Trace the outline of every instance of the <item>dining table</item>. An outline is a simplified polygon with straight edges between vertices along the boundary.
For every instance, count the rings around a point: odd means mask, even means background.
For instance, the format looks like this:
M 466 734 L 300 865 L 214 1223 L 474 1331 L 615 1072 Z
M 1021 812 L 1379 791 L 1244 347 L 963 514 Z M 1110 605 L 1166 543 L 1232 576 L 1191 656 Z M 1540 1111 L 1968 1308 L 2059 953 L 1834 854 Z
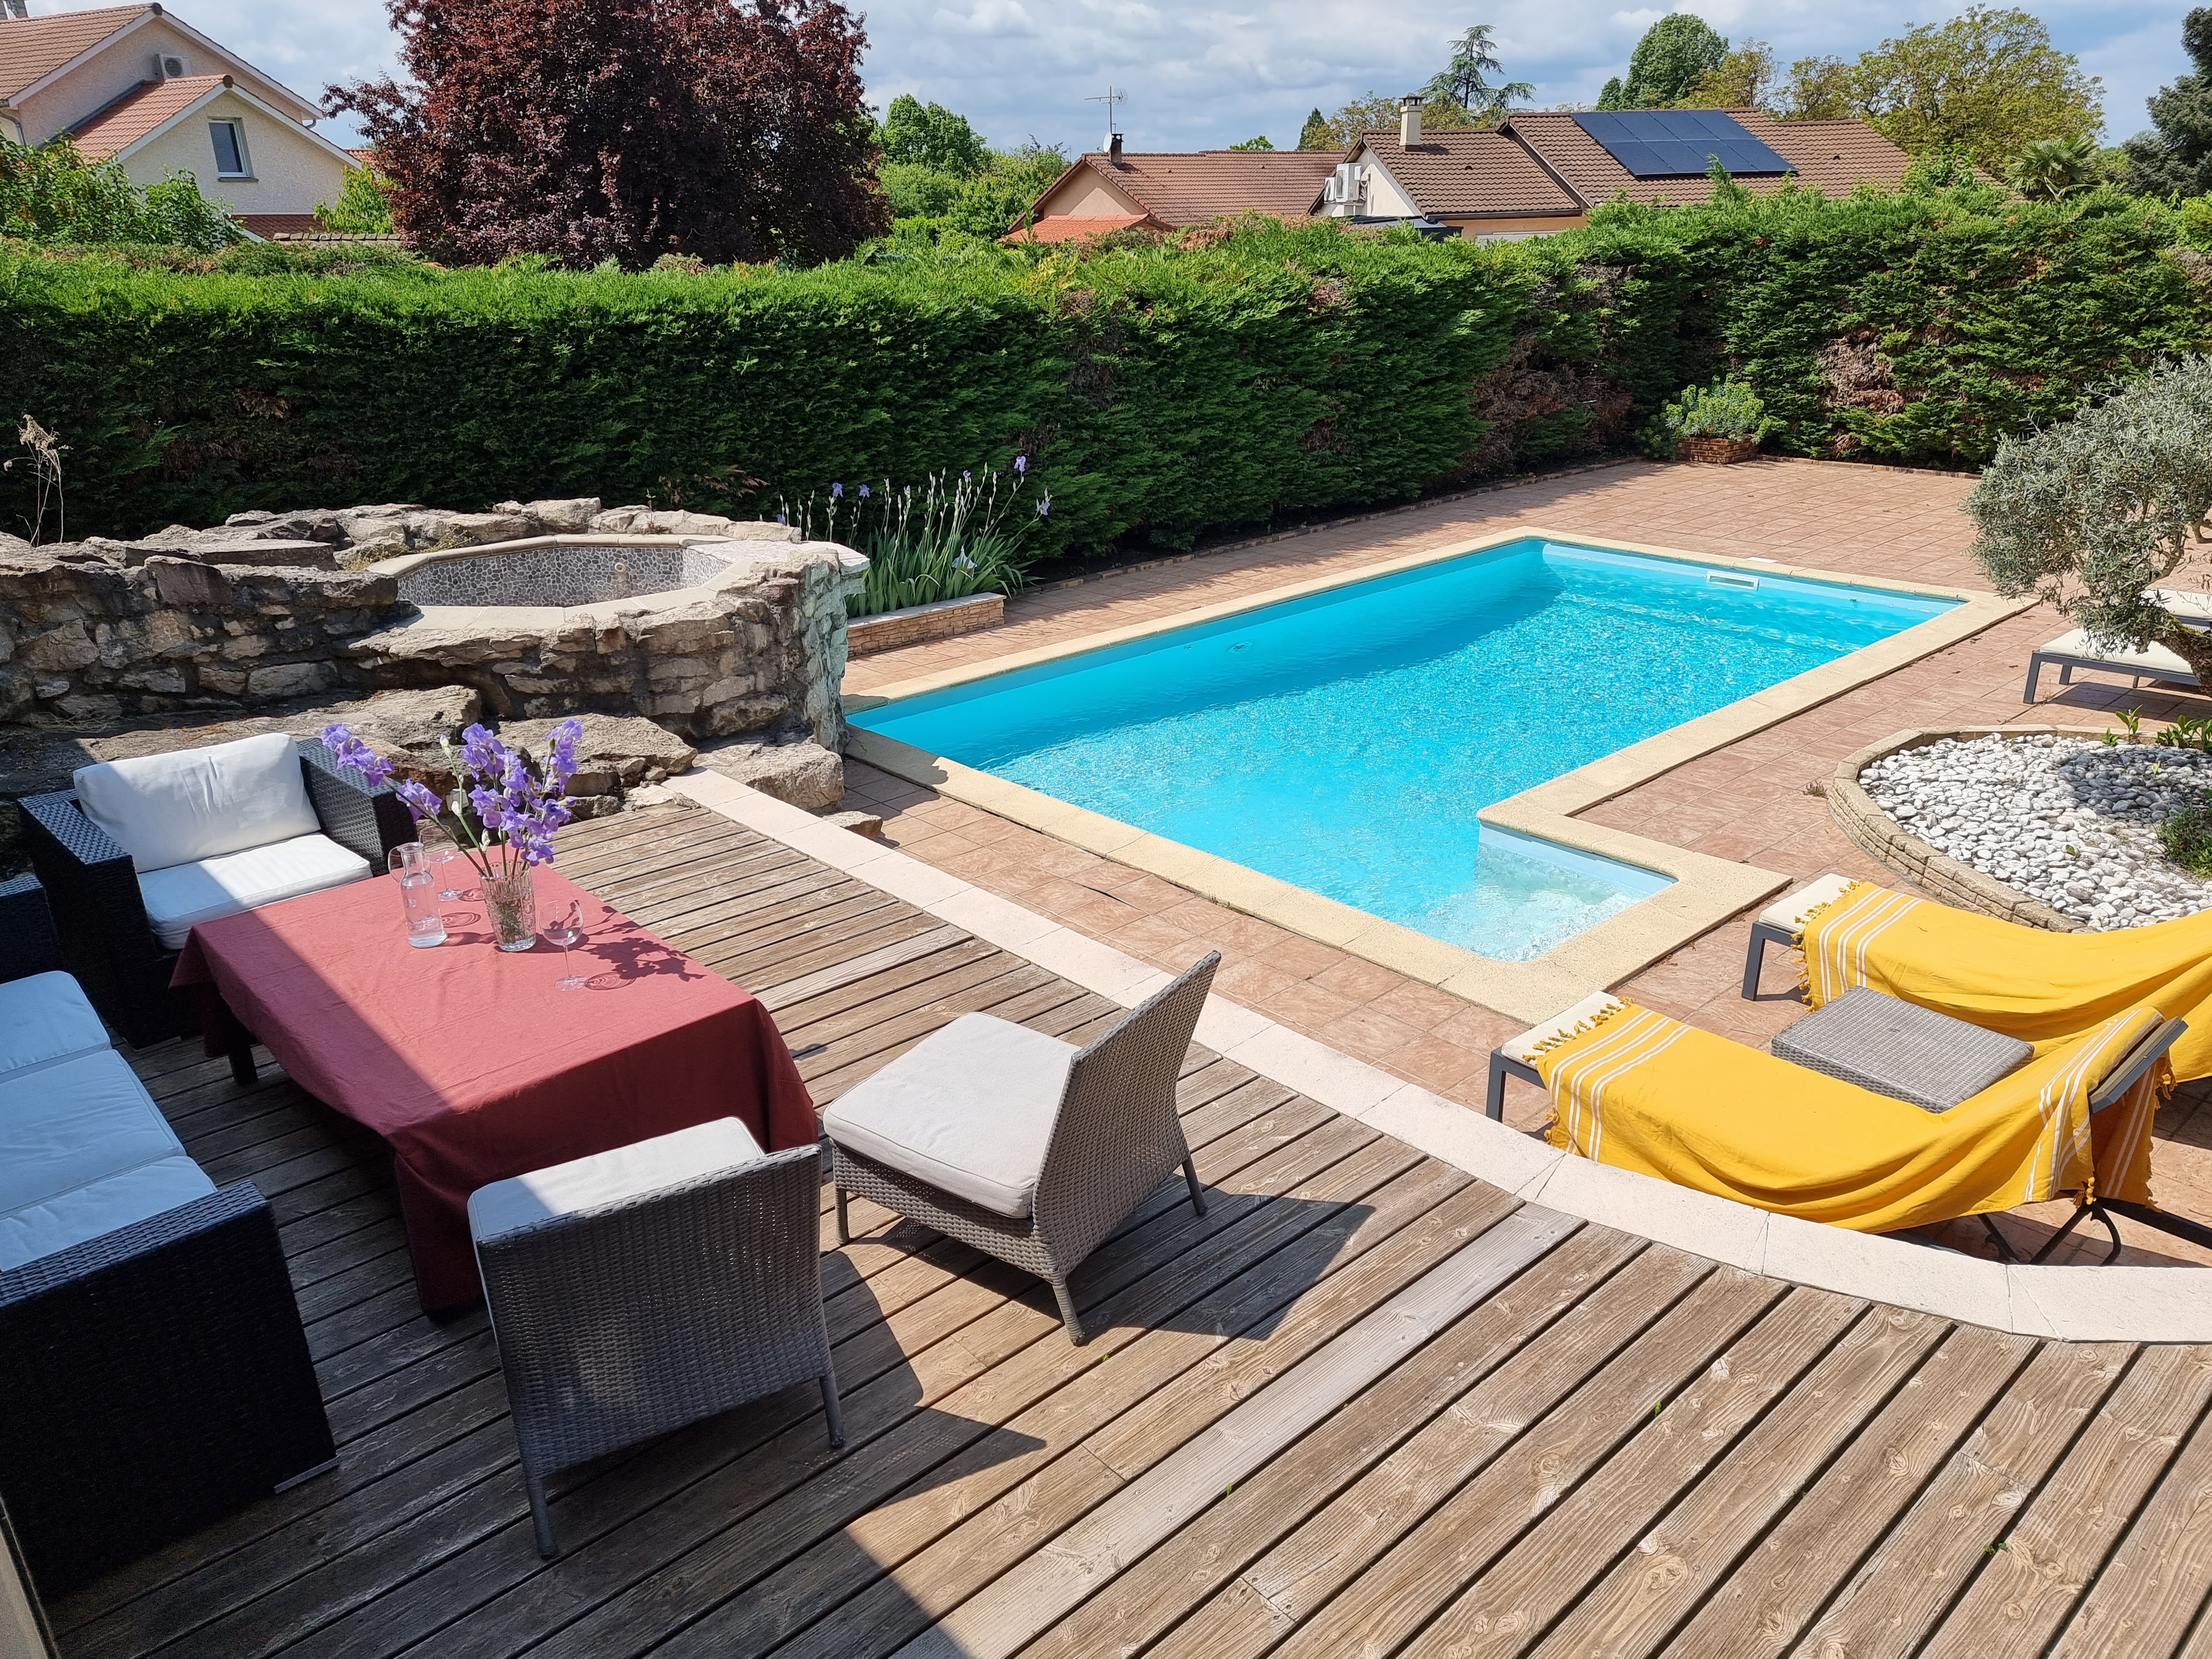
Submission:
M 813 1143 L 820 1129 L 808 1091 L 769 1012 L 750 994 L 545 865 L 532 873 L 540 921 L 580 904 L 585 932 L 568 967 L 559 949 L 540 939 L 526 951 L 497 949 L 489 910 L 471 885 L 441 907 L 447 938 L 434 948 L 410 945 L 396 880 L 384 874 L 195 925 L 173 970 L 172 988 L 198 1000 L 209 1053 L 241 1056 L 258 1041 L 301 1089 L 388 1142 L 421 1303 L 430 1312 L 465 1307 L 482 1295 L 465 1212 L 470 1194 L 484 1185 L 726 1116 L 738 1118 L 765 1151 Z

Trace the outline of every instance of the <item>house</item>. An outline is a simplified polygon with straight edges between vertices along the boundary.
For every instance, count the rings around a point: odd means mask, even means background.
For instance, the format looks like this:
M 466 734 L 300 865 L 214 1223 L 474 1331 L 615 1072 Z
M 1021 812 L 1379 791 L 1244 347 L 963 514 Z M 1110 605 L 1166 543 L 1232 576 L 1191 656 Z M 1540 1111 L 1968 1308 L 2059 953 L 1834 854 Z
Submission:
M 1591 207 L 1620 198 L 1666 205 L 1710 200 L 1713 186 L 1707 170 L 1717 155 L 1737 182 L 1758 192 L 1777 190 L 1788 177 L 1836 195 L 1863 183 L 1893 185 L 1902 180 L 1909 157 L 1863 122 L 1850 119 L 1781 120 L 1759 109 L 1514 112 L 1494 126 L 1422 131 L 1419 97 L 1403 100 L 1400 130 L 1364 133 L 1335 168 L 1311 209 L 1321 215 L 1379 222 L 1427 217 L 1478 240 L 1511 240 L 1580 227 Z
M 1165 231 L 1254 211 L 1284 217 L 1304 218 L 1312 211 L 1317 193 L 1340 158 L 1332 151 L 1209 151 L 1192 153 L 1127 153 L 1116 133 L 1109 137 L 1108 149 L 1079 156 L 1039 197 L 1009 240 L 1082 240 L 1114 230 L 1137 228 Z
M 0 0 L 0 135 L 33 146 L 65 132 L 89 160 L 118 161 L 134 181 L 144 185 L 190 172 L 204 195 L 227 206 L 256 235 L 313 228 L 316 204 L 336 200 L 354 156 L 314 129 L 319 108 L 155 3 L 92 9 L 31 17 L 18 15 L 13 0 Z

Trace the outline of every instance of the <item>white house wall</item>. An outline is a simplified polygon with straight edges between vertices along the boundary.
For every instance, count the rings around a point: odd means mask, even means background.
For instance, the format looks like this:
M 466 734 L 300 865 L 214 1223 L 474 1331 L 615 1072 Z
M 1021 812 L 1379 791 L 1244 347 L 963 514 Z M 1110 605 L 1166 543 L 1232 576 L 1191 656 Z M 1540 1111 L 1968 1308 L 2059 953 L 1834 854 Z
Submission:
M 1364 161 L 1365 201 L 1362 210 L 1369 217 L 1419 217 L 1420 209 L 1398 185 L 1383 167 L 1370 158 Z
M 1065 216 L 1085 217 L 1101 217 L 1143 214 L 1146 209 L 1087 166 L 1066 183 L 1061 189 L 1039 205 L 1038 216 Z
M 157 184 L 173 172 L 191 172 L 203 195 L 242 214 L 310 213 L 321 203 L 337 202 L 347 167 L 296 125 L 268 115 L 227 91 L 123 158 L 125 172 L 139 185 Z M 251 179 L 220 179 L 210 124 L 217 119 L 236 119 L 243 124 Z

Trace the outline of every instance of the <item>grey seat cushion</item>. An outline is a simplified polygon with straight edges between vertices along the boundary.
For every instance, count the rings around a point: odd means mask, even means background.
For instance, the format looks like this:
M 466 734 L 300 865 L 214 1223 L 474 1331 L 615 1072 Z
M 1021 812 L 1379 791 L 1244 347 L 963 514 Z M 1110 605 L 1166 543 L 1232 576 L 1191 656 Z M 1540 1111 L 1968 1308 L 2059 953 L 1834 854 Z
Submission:
M 963 1014 L 842 1097 L 822 1113 L 825 1128 L 836 1144 L 1001 1216 L 1028 1217 L 1070 1068 L 1079 1051 L 1075 1046 L 987 1014 Z

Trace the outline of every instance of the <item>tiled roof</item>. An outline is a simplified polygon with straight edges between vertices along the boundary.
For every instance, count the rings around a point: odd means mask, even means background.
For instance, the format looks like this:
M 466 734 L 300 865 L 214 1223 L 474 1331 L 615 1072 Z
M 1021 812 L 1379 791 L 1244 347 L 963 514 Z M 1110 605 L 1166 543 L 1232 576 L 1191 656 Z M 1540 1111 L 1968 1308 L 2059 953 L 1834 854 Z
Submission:
M 325 234 L 316 214 L 309 213 L 244 213 L 233 216 L 255 234 L 266 238 L 283 236 L 295 238 L 319 237 Z
M 1118 165 L 1103 153 L 1088 153 L 1079 159 L 1146 207 L 1156 219 L 1170 228 L 1206 223 L 1220 216 L 1233 216 L 1253 210 L 1281 216 L 1303 216 L 1309 212 L 1323 181 L 1340 158 L 1334 151 L 1208 151 L 1194 153 L 1125 153 Z
M 1862 123 L 1851 119 L 1784 121 L 1757 109 L 1735 109 L 1726 112 L 1794 166 L 1800 183 L 1840 194 L 1861 181 L 1893 185 L 1902 179 L 1908 160 L 1902 151 Z M 1626 193 L 1634 201 L 1679 204 L 1710 200 L 1711 184 L 1704 177 L 1638 179 L 1577 124 L 1571 112 L 1532 112 L 1512 114 L 1505 125 L 1554 168 L 1575 191 L 1594 205 Z M 1763 192 L 1780 188 L 1780 178 L 1751 177 L 1738 180 L 1747 188 Z
M 1455 216 L 1576 215 L 1584 205 L 1560 186 L 1525 149 L 1504 132 L 1490 128 L 1461 128 L 1424 132 L 1420 143 L 1410 149 L 1401 144 L 1395 131 L 1363 133 L 1360 143 L 1407 191 L 1424 214 Z
M 1046 242 L 1086 240 L 1109 232 L 1139 226 L 1161 229 L 1169 228 L 1148 214 L 1105 216 L 1051 216 L 1038 219 L 1034 226 L 1018 227 L 1002 240 Z
M 82 54 L 151 9 L 146 4 L 94 9 L 21 19 L 0 15 L 0 101 L 6 99 Z
M 230 83 L 228 76 L 201 76 L 142 82 L 76 125 L 70 131 L 79 149 L 88 160 L 100 161 L 115 156 L 210 90 Z

